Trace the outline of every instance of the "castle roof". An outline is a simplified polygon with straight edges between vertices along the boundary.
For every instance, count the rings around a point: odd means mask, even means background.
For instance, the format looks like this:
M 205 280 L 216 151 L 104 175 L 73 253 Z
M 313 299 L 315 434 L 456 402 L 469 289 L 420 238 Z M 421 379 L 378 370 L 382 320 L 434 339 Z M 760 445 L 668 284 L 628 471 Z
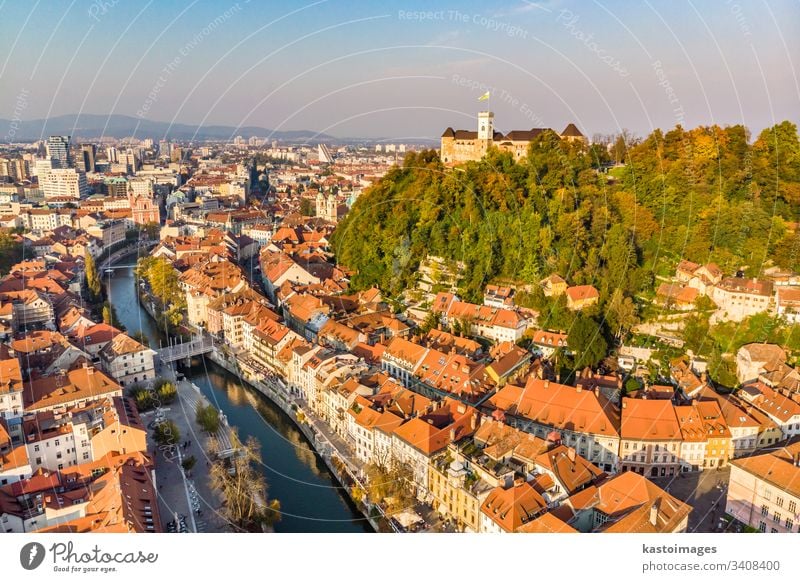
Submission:
M 560 135 L 568 137 L 583 137 L 583 135 L 577 128 L 574 123 L 569 123 Z

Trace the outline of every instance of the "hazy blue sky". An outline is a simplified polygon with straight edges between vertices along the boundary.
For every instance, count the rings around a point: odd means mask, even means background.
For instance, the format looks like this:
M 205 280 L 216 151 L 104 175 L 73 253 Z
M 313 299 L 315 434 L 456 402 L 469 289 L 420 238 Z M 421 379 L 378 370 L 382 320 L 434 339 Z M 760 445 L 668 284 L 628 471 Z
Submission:
M 200 1 L 65 0 L 61 1 L 0 0 L 0 117 L 29 119 L 76 112 L 137 114 L 150 120 L 261 126 L 280 129 L 310 129 L 343 136 L 437 137 L 446 126 L 473 128 L 483 84 L 494 88 L 490 102 L 500 131 L 550 125 L 559 130 L 572 120 L 587 134 L 615 132 L 624 127 L 643 134 L 658 126 L 744 123 L 756 132 L 778 120 L 800 120 L 800 2 L 793 0 L 771 2 L 742 0 L 563 1 L 359 2 L 336 0 L 310 2 L 241 0 L 237 3 Z

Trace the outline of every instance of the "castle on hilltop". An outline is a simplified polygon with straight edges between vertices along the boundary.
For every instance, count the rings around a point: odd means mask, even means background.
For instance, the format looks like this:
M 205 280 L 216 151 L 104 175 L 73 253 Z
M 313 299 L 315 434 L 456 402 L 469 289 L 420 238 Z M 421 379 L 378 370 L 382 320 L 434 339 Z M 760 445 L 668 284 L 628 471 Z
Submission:
M 526 156 L 529 143 L 548 128 L 535 128 L 528 130 L 513 130 L 504 135 L 494 129 L 494 113 L 489 111 L 481 111 L 478 115 L 478 131 L 460 130 L 453 130 L 449 126 L 441 136 L 441 144 L 440 157 L 445 164 L 453 164 L 480 160 L 492 145 L 502 151 L 510 151 L 516 160 Z M 574 124 L 570 123 L 559 135 L 564 140 L 588 142 L 587 139 Z

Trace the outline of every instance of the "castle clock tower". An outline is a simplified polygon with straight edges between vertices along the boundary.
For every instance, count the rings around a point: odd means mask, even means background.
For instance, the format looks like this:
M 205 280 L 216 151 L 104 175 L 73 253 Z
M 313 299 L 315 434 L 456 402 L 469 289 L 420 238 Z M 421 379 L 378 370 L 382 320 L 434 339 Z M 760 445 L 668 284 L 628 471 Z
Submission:
M 478 139 L 491 142 L 493 140 L 494 132 L 493 121 L 494 123 L 494 116 L 493 112 L 487 111 L 480 111 L 478 117 Z

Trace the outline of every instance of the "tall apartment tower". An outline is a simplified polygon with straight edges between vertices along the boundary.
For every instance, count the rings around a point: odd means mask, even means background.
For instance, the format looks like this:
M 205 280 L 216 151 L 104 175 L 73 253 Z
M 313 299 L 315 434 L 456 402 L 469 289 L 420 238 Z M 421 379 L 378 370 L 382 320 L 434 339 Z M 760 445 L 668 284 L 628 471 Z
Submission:
M 84 172 L 94 172 L 96 168 L 96 146 L 93 144 L 85 144 L 81 146 L 81 154 Z
M 46 144 L 47 157 L 51 159 L 53 168 L 60 169 L 73 167 L 73 161 L 70 150 L 70 136 L 50 136 Z

